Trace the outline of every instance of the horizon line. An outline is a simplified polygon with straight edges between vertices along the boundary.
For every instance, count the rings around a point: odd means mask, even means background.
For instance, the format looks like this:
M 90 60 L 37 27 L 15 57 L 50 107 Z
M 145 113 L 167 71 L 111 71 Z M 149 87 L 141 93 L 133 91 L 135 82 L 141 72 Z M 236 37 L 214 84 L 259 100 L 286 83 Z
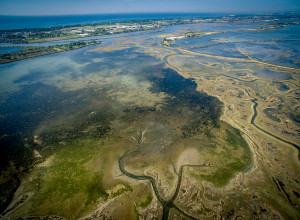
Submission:
M 73 16 L 92 15 L 114 15 L 121 14 L 119 15 L 132 14 L 200 14 L 221 14 L 240 15 L 263 15 L 261 14 L 269 15 L 288 14 L 299 14 L 300 16 L 300 11 L 284 11 L 278 12 L 280 11 L 276 12 L 121 12 L 101 13 L 88 13 L 68 14 L 31 14 L 33 15 L 25 14 L 0 14 L 0 16 L 25 16 L 23 17 L 30 16 Z

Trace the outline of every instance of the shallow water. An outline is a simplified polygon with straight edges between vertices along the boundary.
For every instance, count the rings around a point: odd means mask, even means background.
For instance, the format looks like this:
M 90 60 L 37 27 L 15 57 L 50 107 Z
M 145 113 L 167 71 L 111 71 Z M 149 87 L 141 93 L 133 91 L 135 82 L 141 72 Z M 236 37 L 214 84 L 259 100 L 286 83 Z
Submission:
M 242 52 L 256 59 L 275 64 L 284 65 L 294 67 L 300 67 L 299 63 L 300 45 L 299 41 L 300 37 L 300 25 L 292 25 L 290 26 L 269 31 L 259 31 L 251 32 L 253 31 L 233 32 L 225 33 L 202 36 L 197 38 L 177 40 L 176 45 L 188 48 L 194 51 L 208 54 L 241 58 L 247 57 L 236 50 L 238 49 L 243 51 Z
M 0 54 L 14 52 L 16 52 L 24 49 L 21 47 L 0 47 Z
M 43 134 L 46 140 L 55 143 L 51 148 L 52 153 L 58 150 L 56 140 L 61 138 L 69 140 L 70 136 L 78 138 L 86 135 L 84 131 L 88 126 L 101 124 L 100 128 L 109 125 L 115 117 L 120 117 L 126 112 L 124 116 L 126 123 L 131 124 L 130 117 L 138 118 L 154 111 L 157 104 L 169 103 L 165 114 L 172 114 L 172 111 L 185 102 L 185 108 L 189 108 L 194 112 L 194 107 L 202 106 L 194 120 L 198 117 L 203 122 L 216 124 L 220 113 L 220 103 L 217 99 L 195 91 L 197 84 L 190 79 L 185 79 L 172 69 L 166 69 L 161 61 L 153 57 L 139 53 L 133 52 L 135 48 L 112 52 L 86 52 L 95 45 L 89 48 L 82 48 L 77 50 L 30 59 L 0 66 L 1 84 L 0 134 L 1 154 L 1 168 L 5 170 L 12 160 L 18 170 L 22 167 L 29 169 L 34 160 L 31 151 L 39 147 L 34 141 L 36 134 Z M 210 113 L 203 115 L 203 111 Z M 88 117 L 92 114 L 97 116 Z
M 107 52 L 88 52 L 89 49 L 95 49 L 98 45 L 83 48 L 76 50 L 29 59 L 14 63 L 0 65 L 0 106 L 0 130 L 1 158 L 1 168 L 10 165 L 9 161 L 15 162 L 16 170 L 24 166 L 28 171 L 34 160 L 31 150 L 38 149 L 47 156 L 54 154 L 67 143 L 81 138 L 85 141 L 96 137 L 97 141 L 102 140 L 110 130 L 117 131 L 112 142 L 134 136 L 133 131 L 150 126 L 153 130 L 152 139 L 144 149 L 149 153 L 156 154 L 158 150 L 163 154 L 173 154 L 176 144 L 183 140 L 185 145 L 193 147 L 195 143 L 204 151 L 212 142 L 208 144 L 186 141 L 187 138 L 199 135 L 210 142 L 215 137 L 211 130 L 216 129 L 233 129 L 227 125 L 220 126 L 219 118 L 221 113 L 222 103 L 216 98 L 196 90 L 198 85 L 191 79 L 186 79 L 173 70 L 166 68 L 164 63 L 159 59 L 133 51 L 142 49 L 129 42 L 132 48 Z M 280 49 L 277 45 L 248 42 L 236 42 L 223 43 L 192 49 L 209 54 L 242 58 L 247 57 L 235 49 L 240 48 L 257 58 L 263 57 L 274 62 L 279 62 L 281 58 L 274 51 L 282 52 L 293 44 L 286 43 L 280 44 Z M 161 49 L 160 38 L 152 38 L 159 34 L 173 33 L 184 28 L 193 28 L 193 25 L 177 25 L 166 27 L 162 30 L 157 30 L 99 37 L 103 45 L 116 44 L 111 41 L 126 38 L 142 37 L 131 41 L 135 42 L 145 41 L 141 45 L 152 43 Z M 206 57 L 201 57 L 191 66 L 198 69 L 199 74 L 204 70 L 213 71 L 205 65 L 216 64 L 213 74 L 220 74 L 225 66 L 232 69 L 232 75 L 236 74 L 235 69 L 248 69 L 248 63 L 228 62 Z M 275 72 L 261 66 L 250 65 L 255 76 L 274 79 L 287 79 L 291 76 L 287 73 Z M 183 43 L 189 46 L 202 45 L 206 42 L 213 43 L 217 42 L 216 37 L 225 37 L 220 34 L 190 39 L 185 39 L 189 43 Z M 234 134 L 243 144 L 243 152 L 247 157 L 246 163 L 235 169 L 239 170 L 250 164 L 251 157 L 247 146 L 237 130 Z M 41 136 L 46 142 L 44 150 L 36 140 L 35 136 Z M 232 159 L 232 155 L 227 155 L 229 178 L 234 172 L 229 165 Z M 183 65 L 195 57 L 177 57 Z M 172 143 L 165 149 L 161 150 L 163 145 L 162 136 Z M 224 29 L 233 30 L 232 26 L 217 26 L 218 30 Z M 199 28 L 213 29 L 215 25 L 205 24 Z M 232 33 L 227 37 L 240 39 L 240 35 Z M 297 48 L 293 49 L 291 58 L 297 58 Z M 228 141 L 223 136 L 216 142 L 220 143 Z M 123 151 L 128 146 L 121 146 Z M 40 43 L 44 46 L 50 43 Z M 275 55 L 264 56 L 270 53 Z M 219 144 L 222 149 L 225 145 Z M 260 52 L 268 50 L 265 54 Z M 285 86 L 279 89 L 287 89 Z M 210 150 L 207 155 L 211 156 Z
M 242 54 L 237 50 L 237 46 L 235 44 L 231 43 L 226 43 L 228 44 L 219 44 L 208 46 L 196 48 L 192 48 L 191 51 L 214 55 L 226 57 L 243 58 L 248 58 L 243 54 Z
M 67 44 L 73 42 L 85 40 L 100 40 L 103 46 L 110 44 L 112 40 L 116 40 L 128 37 L 131 38 L 140 37 L 146 40 L 141 45 L 146 46 L 151 43 L 161 44 L 161 38 L 153 38 L 158 35 L 168 34 L 172 34 L 183 29 L 187 31 L 234 31 L 243 30 L 243 32 L 233 32 L 209 35 L 202 36 L 202 37 L 177 40 L 175 44 L 176 45 L 189 48 L 194 51 L 204 53 L 221 56 L 225 56 L 239 58 L 246 58 L 245 55 L 238 51 L 239 50 L 256 59 L 275 64 L 284 65 L 294 67 L 300 67 L 300 55 L 300 25 L 294 25 L 269 31 L 245 31 L 260 27 L 260 25 L 254 24 L 242 24 L 238 25 L 222 24 L 201 23 L 199 24 L 188 24 L 167 26 L 162 28 L 163 29 L 113 35 L 84 38 L 40 43 L 28 44 L 14 44 L 2 43 L 0 46 L 8 47 L 4 50 L 16 50 L 11 47 L 14 46 L 49 46 L 63 44 Z

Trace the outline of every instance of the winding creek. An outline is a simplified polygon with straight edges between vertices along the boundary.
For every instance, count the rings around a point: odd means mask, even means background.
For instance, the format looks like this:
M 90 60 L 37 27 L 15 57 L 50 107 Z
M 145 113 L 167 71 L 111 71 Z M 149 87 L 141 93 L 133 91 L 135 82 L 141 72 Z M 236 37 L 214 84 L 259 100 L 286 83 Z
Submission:
M 159 193 L 156 184 L 156 183 L 153 177 L 142 175 L 144 176 L 138 176 L 131 173 L 125 170 L 123 160 L 131 153 L 135 151 L 142 146 L 142 144 L 146 130 L 142 132 L 140 139 L 138 142 L 138 146 L 135 148 L 126 152 L 120 157 L 118 161 L 119 167 L 122 173 L 130 178 L 132 178 L 138 180 L 146 180 L 150 181 L 153 189 L 157 198 L 162 205 L 163 207 L 163 215 L 162 219 L 164 220 L 168 219 L 170 209 L 174 207 L 176 206 L 173 202 L 176 198 L 178 194 L 182 177 L 182 168 L 181 168 L 178 179 L 178 185 L 174 194 L 171 200 L 167 201 L 162 198 Z
M 131 153 L 137 150 L 140 146 L 140 145 L 135 148 L 126 152 L 120 157 L 118 161 L 119 167 L 122 173 L 128 177 L 131 178 L 138 180 L 146 180 L 150 181 L 151 185 L 156 196 L 160 203 L 162 204 L 163 208 L 163 213 L 162 220 L 167 220 L 169 215 L 170 209 L 174 208 L 181 213 L 186 216 L 192 219 L 197 219 L 192 216 L 186 213 L 177 206 L 174 202 L 176 199 L 178 195 L 181 186 L 182 180 L 183 171 L 184 167 L 192 166 L 193 167 L 203 167 L 204 165 L 182 165 L 178 174 L 178 181 L 176 189 L 174 194 L 170 200 L 164 200 L 160 195 L 157 188 L 155 180 L 151 177 L 146 175 L 140 176 L 135 175 L 126 171 L 124 167 L 123 160 Z
M 137 147 L 126 152 L 119 158 L 118 162 L 120 171 L 125 175 L 130 178 L 138 180 L 146 180 L 150 181 L 151 185 L 156 196 L 160 203 L 162 204 L 163 208 L 163 214 L 162 218 L 163 220 L 167 220 L 169 216 L 170 208 L 174 208 L 184 215 L 192 219 L 196 219 L 193 217 L 186 213 L 178 207 L 176 206 L 174 202 L 176 199 L 178 195 L 181 186 L 182 180 L 183 171 L 184 167 L 189 166 L 191 166 L 196 167 L 194 166 L 201 167 L 205 165 L 184 165 L 180 167 L 180 169 L 179 173 L 176 172 L 177 176 L 178 174 L 178 179 L 176 189 L 174 193 L 174 194 L 170 200 L 164 200 L 160 195 L 154 178 L 149 176 L 144 175 L 140 176 L 135 175 L 129 172 L 124 168 L 124 164 L 123 161 L 127 156 L 135 151 L 141 147 L 144 139 L 144 133 L 145 135 L 147 129 L 143 131 L 142 131 L 140 139 L 138 142 L 138 146 Z M 175 171 L 175 166 L 174 169 Z
M 175 201 L 178 196 L 181 187 L 184 168 L 187 167 L 202 167 L 205 165 L 189 165 L 189 164 L 181 166 L 179 172 L 176 172 L 176 169 L 174 165 L 174 171 L 178 176 L 177 185 L 174 193 L 170 200 L 166 200 L 162 198 L 157 187 L 157 183 L 153 177 L 144 175 L 139 176 L 129 172 L 125 169 L 123 160 L 124 161 L 127 156 L 132 153 L 139 149 L 142 145 L 144 140 L 144 135 L 147 129 L 141 132 L 141 136 L 139 142 L 137 140 L 138 146 L 126 152 L 119 158 L 118 162 L 120 171 L 125 175 L 130 178 L 138 180 L 145 180 L 150 181 L 152 187 L 156 197 L 163 207 L 163 212 L 162 219 L 165 220 L 169 218 L 169 214 L 172 207 L 182 214 L 192 219 L 197 219 L 180 209 L 175 203 Z M 281 141 L 291 145 L 298 150 L 298 157 L 300 161 L 300 147 L 297 145 L 289 141 L 287 141 L 263 129 L 254 123 L 257 116 L 257 105 L 258 107 L 257 99 L 252 97 L 251 103 L 254 103 L 253 107 L 254 113 L 251 119 L 251 124 L 261 131 Z M 175 54 L 169 54 L 164 57 L 163 61 L 173 68 L 175 71 L 180 72 L 175 66 L 168 62 L 168 58 Z M 240 79 L 224 74 L 220 74 L 220 75 L 240 81 L 247 82 L 255 82 L 257 79 L 251 80 L 244 80 Z M 251 97 L 249 93 L 247 94 Z
M 177 53 L 175 54 L 170 53 L 164 56 L 162 63 L 167 64 L 172 68 L 159 69 L 160 65 L 155 66 L 147 72 L 147 67 L 144 71 L 134 70 L 135 72 L 123 74 L 129 78 L 143 80 L 152 85 L 151 92 L 156 93 L 163 92 L 172 98 L 165 98 L 165 108 L 163 111 L 168 112 L 173 118 L 185 116 L 187 122 L 190 118 L 189 125 L 184 128 L 191 133 L 195 132 L 199 133 L 198 126 L 210 126 L 217 127 L 219 118 L 222 111 L 222 104 L 217 98 L 209 96 L 197 90 L 197 85 L 193 79 L 187 79 L 178 74 L 180 68 L 170 62 L 171 56 L 182 55 L 204 56 L 214 58 L 223 58 L 230 61 L 237 61 L 237 58 L 229 58 L 179 49 L 173 48 L 166 48 Z M 132 66 L 133 58 L 138 63 L 144 60 L 137 60 L 143 56 L 140 54 L 134 54 L 133 49 L 126 49 L 126 53 L 127 57 L 123 56 L 124 51 L 107 54 L 100 55 L 92 52 L 85 57 L 83 48 L 79 54 L 79 50 L 68 53 L 68 56 L 74 56 L 73 59 L 62 60 L 63 55 L 57 55 L 49 56 L 50 62 L 60 64 L 58 61 L 61 60 L 62 64 L 55 69 L 45 68 L 50 72 L 66 72 L 70 71 L 74 76 L 80 76 L 89 73 L 92 75 L 100 65 L 97 77 L 110 78 L 102 72 L 101 71 L 119 68 L 123 72 L 128 69 L 127 62 Z M 169 218 L 173 215 L 171 211 L 175 210 L 182 215 L 192 219 L 197 219 L 179 207 L 181 203 L 177 203 L 179 200 L 179 193 L 182 188 L 185 173 L 188 167 L 195 167 L 199 168 L 206 167 L 209 165 L 197 164 L 186 164 L 176 167 L 173 163 L 174 173 L 177 174 L 173 194 L 170 199 L 165 199 L 163 194 L 160 194 L 160 189 L 157 180 L 151 176 L 143 175 L 136 175 L 132 172 L 126 170 L 126 158 L 144 146 L 143 144 L 147 130 L 140 132 L 139 137 L 135 140 L 137 144 L 131 149 L 125 152 L 118 160 L 118 166 L 123 175 L 136 180 L 150 182 L 155 195 L 157 199 L 162 206 L 162 219 L 165 220 Z M 123 34 L 107 37 L 102 37 L 96 38 L 102 40 L 102 46 L 112 44 L 112 40 L 117 40 L 126 37 L 147 37 L 154 42 L 160 43 L 160 39 L 150 39 L 151 37 L 156 36 L 158 32 L 163 33 L 175 32 L 174 30 L 184 27 L 183 25 L 174 27 L 167 27 L 162 31 L 147 31 L 140 33 Z M 255 124 L 257 116 L 258 99 L 251 96 L 246 89 L 253 105 L 253 109 L 254 113 L 251 119 L 251 124 L 261 131 L 281 141 L 291 145 L 298 150 L 298 157 L 300 161 L 300 147 L 296 144 L 285 140 L 267 131 Z M 56 108 L 61 101 L 56 97 L 61 97 L 61 100 L 67 100 L 68 97 L 77 97 L 76 94 L 64 94 L 59 91 L 43 85 L 40 90 L 48 89 L 54 97 L 48 112 L 60 111 Z M 44 78 L 37 78 L 42 74 L 47 75 L 47 72 L 40 72 L 38 70 L 36 75 L 30 68 L 30 72 L 21 73 L 14 81 L 7 76 L 7 82 L 20 83 L 25 83 L 33 81 L 33 79 L 44 80 Z M 239 81 L 249 83 L 257 81 L 258 79 L 248 81 L 221 73 L 219 75 Z M 272 64 L 266 64 L 260 61 L 245 59 L 239 60 L 251 63 L 259 63 L 275 67 L 281 67 L 280 65 Z M 23 61 L 24 68 L 27 64 L 32 69 L 32 64 L 38 65 L 32 60 Z M 119 60 L 120 64 L 113 66 L 107 64 L 113 60 Z M 224 161 L 220 162 L 223 163 L 212 167 L 219 169 L 224 166 Z M 279 180 L 276 180 L 276 186 L 284 191 L 284 188 L 280 186 Z M 47 42 L 42 45 L 44 46 L 52 44 L 57 44 L 57 42 Z M 158 69 L 159 74 L 153 74 L 154 67 Z M 43 103 L 44 99 L 41 95 L 41 100 L 36 101 L 38 106 L 39 102 Z M 34 87 L 28 84 L 34 91 L 41 87 Z M 162 113 L 156 113 L 161 117 L 166 116 Z M 34 102 L 31 106 L 27 104 L 30 108 L 35 108 Z M 287 199 L 293 204 L 290 199 L 286 192 Z M 2 72 L 7 72 L 3 66 Z M 62 43 L 74 42 L 69 40 Z M 75 70 L 82 68 L 78 73 Z M 105 61 L 97 61 L 97 59 L 102 59 Z M 125 66 L 123 69 L 117 65 Z M 133 55 L 131 60 L 128 55 Z M 76 59 L 83 56 L 82 60 Z M 19 63 L 14 65 L 19 68 Z M 24 99 L 23 93 L 19 93 L 22 94 L 21 98 Z M 16 112 L 18 116 L 23 114 Z M 236 216 L 236 220 L 239 217 L 244 218 L 241 216 Z M 291 69 L 296 69 L 291 67 L 285 67 Z M 119 74 L 117 78 L 123 77 Z M 293 83 L 297 88 L 299 85 Z M 205 146 L 202 142 L 198 144 Z M 139 74 L 143 72 L 143 77 Z M 152 49 L 145 46 L 146 49 Z M 23 77 L 29 75 L 29 78 Z M 174 109 L 178 107 L 175 113 Z M 7 64 L 6 68 L 10 67 Z M 145 65 L 149 63 L 144 62 Z M 71 69 L 75 66 L 77 68 Z M 69 69 L 64 67 L 71 67 Z M 92 106 L 94 110 L 94 105 L 90 105 Z M 74 109 L 76 107 L 74 103 Z M 15 106 L 13 104 L 11 108 Z
M 257 116 L 257 105 L 258 107 L 257 99 L 255 98 L 250 101 L 255 104 L 253 106 L 254 113 L 251 120 L 251 124 L 261 131 L 281 141 L 293 146 L 294 147 L 298 150 L 298 158 L 300 161 L 300 147 L 297 145 L 289 141 L 283 139 L 278 136 L 276 136 L 273 134 L 263 129 L 255 124 L 255 120 Z
M 138 180 L 146 180 L 150 181 L 153 189 L 157 198 L 162 205 L 163 207 L 163 215 L 162 219 L 168 219 L 170 209 L 173 207 L 174 207 L 174 203 L 171 201 L 165 201 L 160 195 L 157 188 L 155 180 L 152 177 L 148 176 L 138 176 L 128 172 L 128 171 L 125 170 L 123 162 L 124 158 L 129 154 L 133 152 L 139 148 L 140 146 L 128 151 L 122 155 L 118 162 L 119 163 L 119 167 L 122 173 L 130 178 L 132 178 Z M 175 197 L 176 198 L 177 196 L 175 191 L 173 198 Z M 177 193 L 178 195 L 178 192 Z

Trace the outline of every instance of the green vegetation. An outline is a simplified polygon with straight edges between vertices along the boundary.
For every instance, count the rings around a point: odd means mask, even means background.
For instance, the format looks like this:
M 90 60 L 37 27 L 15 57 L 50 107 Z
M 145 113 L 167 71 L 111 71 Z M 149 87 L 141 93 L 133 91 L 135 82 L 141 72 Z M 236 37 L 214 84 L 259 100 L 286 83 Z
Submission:
M 69 219 L 74 219 L 85 213 L 93 208 L 99 199 L 104 201 L 108 199 L 108 194 L 103 185 L 103 171 L 100 166 L 98 170 L 92 171 L 88 168 L 87 163 L 94 157 L 95 153 L 101 150 L 99 144 L 97 143 L 97 139 L 76 139 L 78 140 L 69 141 L 67 145 L 60 150 L 57 151 L 47 166 L 41 166 L 35 170 L 35 177 L 30 181 L 26 185 L 25 191 L 29 192 L 34 191 L 37 195 L 32 199 L 31 206 L 29 209 L 31 214 L 36 215 L 48 215 L 55 214 L 64 216 Z
M 212 183 L 217 187 L 221 187 L 227 184 L 229 181 L 236 173 L 241 172 L 249 168 L 252 162 L 251 152 L 247 143 L 241 135 L 239 130 L 234 128 L 229 125 L 223 124 L 220 128 L 226 129 L 224 138 L 226 141 L 224 145 L 216 144 L 208 146 L 202 153 L 206 159 L 213 166 L 204 168 L 200 168 L 190 174 L 200 181 L 208 181 Z
M 143 208 L 148 207 L 146 206 L 150 205 L 151 201 L 152 203 L 153 197 L 151 193 L 149 194 L 148 194 L 146 198 L 140 203 L 140 206 Z
M 186 64 L 182 65 L 182 68 L 191 69 L 193 68 L 193 66 L 192 62 L 188 63 L 184 63 Z
M 25 47 L 25 49 L 20 51 L 10 53 L 0 54 L 0 63 L 8 63 L 18 61 L 25 59 L 51 54 L 67 51 L 76 49 L 100 43 L 100 41 L 91 41 L 89 42 L 73 42 L 68 44 L 51 46 L 43 47 Z
M 124 193 L 124 192 L 128 192 L 128 191 L 132 192 L 133 190 L 131 186 L 126 183 L 122 183 L 121 187 L 116 190 L 118 191 L 112 191 L 110 194 L 111 198 L 112 196 L 113 198 L 118 196 Z
M 86 202 L 86 204 L 88 204 L 97 201 L 98 198 L 99 200 L 99 197 L 103 198 L 104 200 L 108 199 L 108 193 L 104 190 L 102 181 L 103 179 L 103 174 L 102 172 L 98 172 L 94 174 L 87 186 L 87 190 L 88 198 Z
M 26 42 L 24 43 L 38 43 L 51 41 L 58 40 L 65 40 L 70 39 L 83 38 L 83 36 L 72 34 L 68 34 L 70 35 L 64 35 L 56 38 L 52 37 L 54 38 L 42 38 L 30 39 L 26 39 Z
M 228 182 L 233 176 L 231 170 L 225 168 L 221 168 L 219 169 L 211 169 L 208 171 L 203 171 L 200 176 L 195 175 L 198 179 L 199 177 L 203 180 L 209 181 L 209 182 L 213 183 L 216 187 L 220 187 L 226 185 Z
M 205 33 L 206 32 L 188 32 L 186 33 L 185 34 L 185 38 L 191 38 L 203 36 Z
M 168 47 L 171 45 L 171 40 L 169 40 L 165 38 L 164 38 L 161 43 L 161 45 Z
M 242 137 L 239 130 L 234 128 L 226 130 L 227 135 L 227 139 L 226 140 L 229 145 L 233 146 L 235 150 L 239 147 L 246 148 L 247 144 L 245 140 Z

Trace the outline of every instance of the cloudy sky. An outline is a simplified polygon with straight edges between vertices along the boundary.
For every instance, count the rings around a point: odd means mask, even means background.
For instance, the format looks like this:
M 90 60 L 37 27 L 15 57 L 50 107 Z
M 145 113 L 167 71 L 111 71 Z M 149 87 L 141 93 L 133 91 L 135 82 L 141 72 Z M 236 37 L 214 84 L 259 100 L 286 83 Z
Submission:
M 300 0 L 0 0 L 0 15 L 51 15 L 74 14 L 97 14 L 118 13 L 122 13 L 169 12 L 187 12 L 206 13 L 213 12 L 238 13 L 250 13 L 273 12 L 300 12 Z

